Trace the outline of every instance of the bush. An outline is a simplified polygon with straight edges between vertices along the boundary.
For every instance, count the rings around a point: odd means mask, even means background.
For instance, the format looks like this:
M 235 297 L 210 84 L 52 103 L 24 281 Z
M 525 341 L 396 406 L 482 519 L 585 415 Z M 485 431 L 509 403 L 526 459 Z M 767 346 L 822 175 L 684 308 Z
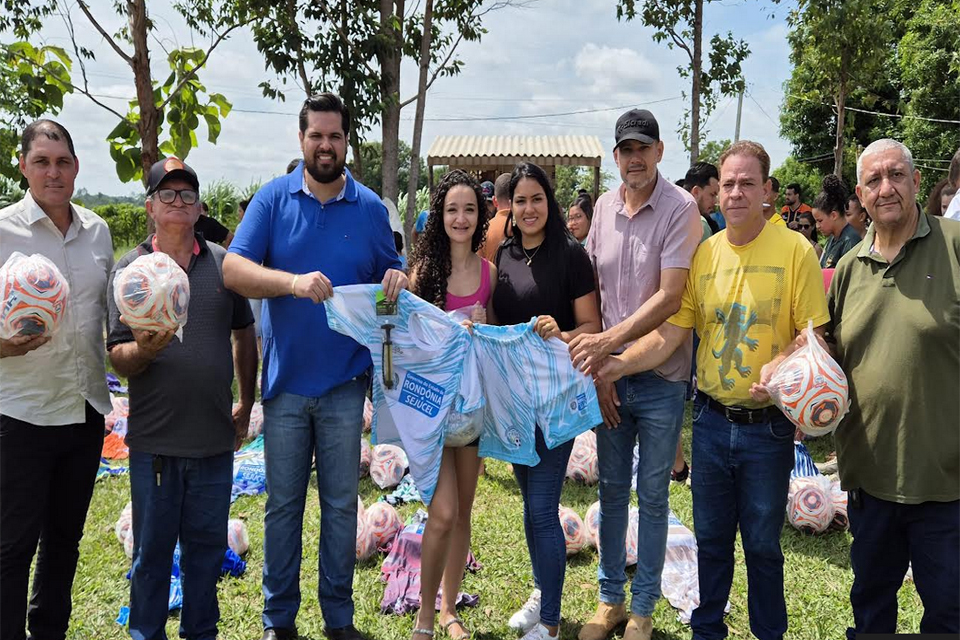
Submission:
M 109 204 L 96 207 L 92 210 L 105 220 L 110 230 L 115 249 L 123 247 L 132 247 L 144 241 L 147 235 L 147 218 L 144 206 L 128 204 Z

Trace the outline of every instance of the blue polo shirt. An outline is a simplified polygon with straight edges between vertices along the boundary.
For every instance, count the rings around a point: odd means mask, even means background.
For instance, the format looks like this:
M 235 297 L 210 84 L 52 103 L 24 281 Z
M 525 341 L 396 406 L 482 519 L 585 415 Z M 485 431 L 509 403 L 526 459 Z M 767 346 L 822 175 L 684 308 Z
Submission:
M 374 192 L 355 181 L 347 169 L 345 187 L 336 198 L 320 204 L 304 187 L 303 162 L 298 169 L 265 185 L 253 197 L 228 251 L 270 268 L 297 274 L 321 271 L 335 286 L 381 282 L 386 270 L 400 268 L 386 208 Z M 310 397 L 319 397 L 371 367 L 370 352 L 350 338 L 331 330 L 328 325 L 324 305 L 286 295 L 264 299 L 262 313 L 263 376 L 262 397 L 268 399 L 285 392 Z

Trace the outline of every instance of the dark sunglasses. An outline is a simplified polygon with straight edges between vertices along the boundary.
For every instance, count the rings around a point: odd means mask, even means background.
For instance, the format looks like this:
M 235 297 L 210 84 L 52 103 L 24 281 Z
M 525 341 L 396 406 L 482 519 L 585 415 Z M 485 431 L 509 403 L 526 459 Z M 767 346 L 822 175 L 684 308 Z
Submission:
M 191 189 L 176 190 L 172 189 L 160 189 L 155 193 L 161 203 L 168 204 L 172 204 L 179 194 L 182 203 L 186 205 L 194 205 L 198 200 L 198 192 Z
M 801 229 L 811 229 L 812 227 L 812 225 L 808 224 L 801 224 L 797 226 Z

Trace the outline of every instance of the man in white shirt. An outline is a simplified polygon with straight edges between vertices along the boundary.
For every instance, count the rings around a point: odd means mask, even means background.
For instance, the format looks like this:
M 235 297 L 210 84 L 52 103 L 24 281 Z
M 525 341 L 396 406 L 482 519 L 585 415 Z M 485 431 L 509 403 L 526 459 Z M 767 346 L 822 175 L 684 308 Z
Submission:
M 39 253 L 54 262 L 68 282 L 70 290 L 62 322 L 53 336 L 20 336 L 0 341 L 0 576 L 0 639 L 24 640 L 27 617 L 32 638 L 65 638 L 71 610 L 71 591 L 87 509 L 91 498 L 103 442 L 104 415 L 112 409 L 105 378 L 104 341 L 107 279 L 113 265 L 112 242 L 107 224 L 91 211 L 70 203 L 79 166 L 70 134 L 57 122 L 42 119 L 29 125 L 23 133 L 19 166 L 30 187 L 22 201 L 0 211 L 0 265 L 15 251 L 28 255 Z M 29 608 L 26 595 L 31 562 L 40 542 Z

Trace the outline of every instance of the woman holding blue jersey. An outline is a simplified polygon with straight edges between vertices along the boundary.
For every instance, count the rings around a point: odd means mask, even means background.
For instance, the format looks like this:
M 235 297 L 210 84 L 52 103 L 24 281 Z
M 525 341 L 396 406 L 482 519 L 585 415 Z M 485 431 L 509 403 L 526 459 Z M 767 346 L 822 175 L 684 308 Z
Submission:
M 418 240 L 410 267 L 410 292 L 446 311 L 461 311 L 465 322 L 487 322 L 491 296 L 498 280 L 495 266 L 477 254 L 486 234 L 488 223 L 484 198 L 480 186 L 471 175 L 456 169 L 442 178 L 434 195 L 425 227 Z M 421 556 L 421 606 L 412 636 L 428 637 L 434 636 L 436 596 L 442 582 L 442 597 L 439 615 L 441 626 L 452 640 L 464 640 L 471 635 L 456 614 L 456 601 L 469 551 L 471 511 L 476 489 L 480 459 L 477 454 L 480 424 L 462 419 L 452 410 L 436 488 L 428 510 L 429 515 L 423 536 Z
M 548 178 L 540 167 L 531 163 L 519 163 L 511 174 L 510 189 L 513 236 L 502 244 L 496 255 L 498 282 L 492 297 L 492 310 L 497 320 L 504 325 L 525 323 L 536 315 L 535 330 L 544 339 L 556 338 L 568 342 L 581 333 L 594 333 L 602 330 L 592 266 L 584 249 L 568 230 Z M 560 605 L 566 562 L 565 540 L 558 516 L 560 495 L 573 440 L 548 450 L 539 426 L 536 430 L 536 452 L 541 461 L 535 466 L 512 465 L 524 501 L 524 529 L 532 566 L 534 589 L 526 604 L 510 618 L 509 626 L 525 632 L 524 640 L 541 640 L 557 636 L 560 622 Z

